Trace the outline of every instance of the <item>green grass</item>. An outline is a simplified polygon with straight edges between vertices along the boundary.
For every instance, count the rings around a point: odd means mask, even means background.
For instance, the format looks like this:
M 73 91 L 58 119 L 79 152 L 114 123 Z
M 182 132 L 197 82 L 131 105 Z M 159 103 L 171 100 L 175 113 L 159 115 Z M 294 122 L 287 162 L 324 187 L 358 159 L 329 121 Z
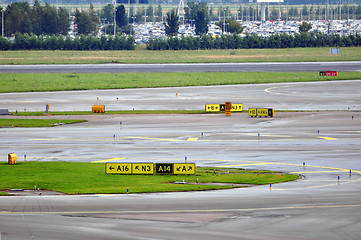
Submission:
M 118 114 L 206 114 L 207 112 L 203 110 L 124 110 L 120 111 L 105 111 L 105 113 L 94 113 L 90 111 L 76 111 L 50 112 L 47 114 L 44 112 L 16 112 L 18 113 L 12 112 L 12 115 L 17 116 L 36 116 L 67 115 L 89 115 Z
M 87 120 L 69 120 L 49 119 L 0 119 L 0 127 L 51 127 L 55 126 L 60 123 L 63 124 L 70 124 L 82 122 L 84 122 Z
M 232 169 L 232 173 L 225 174 L 226 169 L 222 170 L 224 174 L 220 174 L 220 168 L 215 174 L 210 170 L 197 169 L 197 174 L 184 176 L 176 175 L 117 175 L 105 174 L 105 164 L 95 163 L 63 162 L 19 162 L 15 165 L 9 165 L 5 162 L 0 162 L 0 190 L 15 189 L 34 189 L 34 185 L 41 189 L 46 190 L 59 191 L 67 194 L 126 193 L 127 189 L 132 193 L 162 192 L 185 191 L 195 191 L 215 189 L 226 189 L 236 187 L 230 185 L 226 186 L 206 185 L 200 184 L 209 182 L 222 183 L 267 184 L 296 180 L 299 176 L 272 172 L 258 171 L 249 171 Z M 169 184 L 172 182 L 183 181 L 195 183 L 198 177 L 199 184 L 190 185 L 184 184 Z
M 75 64 L 80 63 L 84 64 L 91 63 L 128 63 L 137 64 L 141 63 L 145 64 L 152 63 L 212 63 L 235 62 L 287 62 L 304 61 L 308 62 L 313 61 L 317 62 L 322 61 L 353 61 L 360 60 L 361 52 L 361 47 L 340 48 L 340 55 L 329 55 L 329 47 L 319 48 L 301 48 L 279 49 L 258 49 L 204 50 L 174 51 L 147 51 L 143 47 L 139 47 L 134 51 L 1 51 L 0 65 L 9 64 Z
M 271 83 L 280 82 L 293 82 L 316 81 L 338 80 L 361 79 L 361 72 L 342 72 L 336 77 L 320 77 L 318 72 L 289 72 L 285 73 L 269 72 L 224 72 L 207 73 L 96 73 L 89 74 L 85 73 L 57 74 L 0 74 L 0 93 L 11 92 L 31 92 L 54 91 L 93 90 L 91 89 L 115 89 L 138 88 L 174 87 L 195 86 L 220 85 L 243 84 Z

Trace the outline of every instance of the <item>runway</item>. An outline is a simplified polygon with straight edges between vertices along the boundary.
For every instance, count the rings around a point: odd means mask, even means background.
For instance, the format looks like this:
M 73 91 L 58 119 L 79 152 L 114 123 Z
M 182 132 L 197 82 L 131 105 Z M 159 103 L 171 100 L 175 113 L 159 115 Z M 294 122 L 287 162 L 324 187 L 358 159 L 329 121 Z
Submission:
M 361 71 L 361 61 L 355 61 L 353 62 L 287 62 L 281 63 L 277 62 L 255 63 L 210 63 L 188 64 L 85 64 L 45 65 L 0 65 L 0 73 L 82 73 L 141 73 L 157 72 L 161 73 L 176 72 L 307 72 L 330 71 L 348 72 L 351 71 Z
M 226 86 L 183 87 L 169 88 L 135 89 L 98 90 L 66 92 L 12 93 L 6 93 L 0 94 L 0 109 L 8 109 L 13 112 L 18 111 L 45 111 L 45 105 L 50 104 L 50 111 L 91 111 L 91 106 L 96 104 L 105 105 L 107 111 L 123 110 L 204 110 L 206 104 L 216 104 L 223 103 L 227 101 L 244 104 L 244 109 L 255 107 L 269 107 L 279 110 L 361 110 L 361 96 L 359 92 L 361 80 L 346 81 L 309 82 L 299 83 L 255 84 L 236 85 Z
M 311 112 L 276 112 L 275 118 L 251 118 L 245 113 L 233 113 L 229 118 L 222 114 L 190 115 L 113 115 L 69 116 L 65 117 L 88 119 L 87 123 L 49 128 L 24 129 L 18 128 L 0 128 L 0 161 L 5 161 L 8 152 L 16 152 L 20 158 L 26 153 L 28 161 L 76 161 L 91 162 L 95 161 L 164 162 L 184 162 L 184 157 L 200 166 L 239 167 L 249 169 L 265 169 L 289 172 L 302 176 L 298 181 L 268 186 L 201 192 L 139 194 L 119 195 L 51 196 L 41 195 L 0 197 L 0 224 L 1 240 L 8 239 L 326 239 L 361 239 L 361 174 L 360 159 L 361 129 L 360 94 L 361 81 L 350 81 L 284 84 L 274 84 L 179 88 L 81 91 L 74 93 L 30 93 L 0 94 L 0 108 L 17 109 L 22 103 L 29 110 L 45 109 L 45 104 L 49 104 L 52 111 L 87 109 L 94 103 L 106 104 L 106 109 L 202 109 L 206 103 L 221 103 L 227 101 L 244 104 L 246 109 L 251 106 L 273 107 L 279 110 L 315 110 Z M 52 116 L 59 119 L 65 116 Z M 190 137 L 196 141 L 187 141 Z

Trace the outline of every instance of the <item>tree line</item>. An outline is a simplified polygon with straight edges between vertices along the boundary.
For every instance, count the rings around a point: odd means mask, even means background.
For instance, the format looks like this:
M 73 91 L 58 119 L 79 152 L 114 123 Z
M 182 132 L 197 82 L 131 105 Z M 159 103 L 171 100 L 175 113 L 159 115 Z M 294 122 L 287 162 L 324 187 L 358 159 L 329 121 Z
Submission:
M 41 6 L 39 2 L 40 1 L 36 0 L 33 6 L 31 7 L 28 2 L 17 2 L 7 6 L 4 10 L 4 32 L 5 36 L 9 36 L 15 32 L 26 33 L 34 33 L 35 35 L 46 34 L 67 34 L 69 29 L 69 14 L 66 8 L 57 8 L 46 3 L 45 5 Z
M 4 24 L 5 36 L 13 36 L 16 32 L 25 33 L 32 33 L 38 36 L 42 34 L 48 35 L 57 34 L 67 35 L 70 29 L 74 28 L 74 32 L 80 35 L 99 34 L 101 23 L 103 24 L 102 32 L 106 34 L 114 34 L 114 29 L 117 33 L 134 34 L 132 27 L 129 23 L 155 21 L 164 21 L 168 27 L 167 35 L 173 35 L 177 32 L 180 19 L 175 10 L 171 10 L 168 14 L 164 15 L 161 5 L 154 7 L 152 5 L 135 8 L 133 5 L 128 8 L 123 5 L 117 5 L 109 4 L 103 7 L 99 10 L 95 10 L 92 4 L 89 4 L 89 9 L 76 9 L 72 11 L 68 8 L 51 6 L 47 3 L 41 5 L 39 0 L 35 0 L 33 6 L 26 2 L 16 2 L 9 5 L 4 9 Z M 260 8 L 258 5 L 242 4 L 237 11 L 231 11 L 230 6 L 220 7 L 208 6 L 206 2 L 197 3 L 189 1 L 184 9 L 184 22 L 195 26 L 196 33 L 200 35 L 208 32 L 208 22 L 217 20 L 222 28 L 227 27 L 227 32 L 241 32 L 241 27 L 236 20 L 251 21 L 260 21 Z M 359 19 L 361 16 L 361 5 L 352 5 L 344 4 L 342 5 L 329 5 L 327 9 L 325 5 L 315 5 L 291 6 L 285 11 L 285 6 L 282 6 L 281 20 L 292 19 L 300 19 L 315 20 L 327 18 L 328 19 Z M 277 20 L 279 17 L 279 10 L 276 5 L 266 6 L 266 16 L 267 20 Z M 69 24 L 73 24 L 72 19 L 74 19 L 74 25 Z
M 56 34 L 50 36 L 44 35 L 37 36 L 33 34 L 23 33 L 16 33 L 14 40 L 9 39 L 4 37 L 0 37 L 0 50 L 81 50 L 135 50 L 135 39 L 131 36 L 122 35 L 118 35 L 113 36 L 111 35 L 107 36 L 103 35 L 100 38 L 90 35 L 85 36 L 84 34 L 77 36 L 73 39 L 68 36 L 58 35 L 60 36 L 54 35 Z
M 172 37 L 165 39 L 156 38 L 154 39 L 150 39 L 147 45 L 147 50 L 187 50 L 210 49 L 251 49 L 258 48 L 256 49 L 269 48 L 292 48 L 315 47 L 346 47 L 361 46 L 361 35 L 358 34 L 354 35 L 346 35 L 342 36 L 338 35 L 329 35 L 322 33 L 316 33 L 302 32 L 291 35 L 283 33 L 281 34 L 275 34 L 268 37 L 265 37 L 253 34 L 242 37 L 237 34 L 229 35 L 225 35 L 213 37 L 208 35 L 202 35 L 198 37 L 185 36 L 177 37 Z

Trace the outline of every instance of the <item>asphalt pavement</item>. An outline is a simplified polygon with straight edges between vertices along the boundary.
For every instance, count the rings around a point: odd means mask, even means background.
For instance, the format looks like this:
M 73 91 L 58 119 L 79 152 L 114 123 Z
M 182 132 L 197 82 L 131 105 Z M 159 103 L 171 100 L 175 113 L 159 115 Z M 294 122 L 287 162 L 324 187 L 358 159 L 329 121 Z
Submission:
M 235 103 L 243 103 L 245 107 L 273 107 L 280 110 L 314 110 L 306 112 L 276 112 L 275 118 L 251 118 L 245 113 L 233 113 L 230 118 L 222 114 L 190 115 L 141 115 L 51 116 L 55 118 L 84 118 L 89 122 L 79 124 L 45 128 L 0 128 L 0 160 L 5 162 L 8 152 L 17 152 L 20 162 L 26 153 L 28 161 L 139 162 L 184 162 L 185 156 L 198 166 L 239 167 L 249 169 L 264 169 L 282 171 L 299 175 L 300 179 L 294 182 L 261 186 L 218 191 L 139 194 L 119 195 L 83 195 L 77 196 L 55 195 L 40 195 L 36 192 L 29 196 L 0 196 L 0 240 L 13 239 L 361 239 L 361 168 L 359 163 L 361 138 L 360 88 L 361 81 L 331 82 L 178 88 L 80 91 L 75 93 L 32 93 L 0 94 L 0 108 L 38 110 L 50 103 L 50 110 L 90 110 L 90 106 L 95 103 L 105 104 L 107 109 L 203 109 L 205 103 L 221 103 L 228 101 Z
M 307 72 L 330 71 L 348 72 L 351 71 L 361 71 L 361 61 L 347 62 L 339 62 L 286 62 L 280 63 L 276 62 L 256 63 L 210 63 L 188 64 L 89 64 L 39 65 L 0 65 L 0 73 L 73 73 L 121 73 L 158 72 L 162 73 L 175 72 Z

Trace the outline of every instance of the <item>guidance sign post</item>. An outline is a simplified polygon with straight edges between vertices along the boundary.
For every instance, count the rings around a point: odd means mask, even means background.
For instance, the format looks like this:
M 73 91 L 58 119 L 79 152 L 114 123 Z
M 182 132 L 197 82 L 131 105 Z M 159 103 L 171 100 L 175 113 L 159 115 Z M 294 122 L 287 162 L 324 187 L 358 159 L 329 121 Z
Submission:
M 174 174 L 180 175 L 181 174 L 190 175 L 194 175 L 196 172 L 196 168 L 195 163 L 174 163 Z
M 205 107 L 205 111 L 208 112 L 222 112 L 226 110 L 226 104 L 206 104 Z M 231 107 L 231 112 L 242 112 L 243 110 L 243 104 L 233 104 L 232 102 Z
M 148 174 L 153 175 L 154 173 L 154 164 L 152 163 L 132 163 L 132 174 Z
M 106 163 L 106 168 L 105 166 L 106 172 L 106 174 L 132 174 L 132 163 Z
M 171 163 L 158 163 L 154 164 L 156 165 L 156 174 L 173 174 L 173 164 Z
M 196 173 L 196 167 L 195 163 L 105 163 L 105 172 L 106 174 L 135 175 L 145 175 L 164 174 L 173 175 L 171 174 L 178 175 L 192 175 Z

